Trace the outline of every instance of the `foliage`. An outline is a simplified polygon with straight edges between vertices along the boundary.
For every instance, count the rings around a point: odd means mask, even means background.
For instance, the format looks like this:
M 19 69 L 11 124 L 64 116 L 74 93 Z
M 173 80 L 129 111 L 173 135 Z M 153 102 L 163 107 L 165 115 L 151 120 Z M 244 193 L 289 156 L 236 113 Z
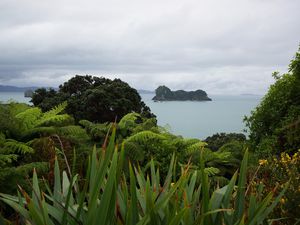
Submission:
M 202 90 L 190 91 L 179 90 L 175 91 L 171 91 L 168 87 L 164 86 L 159 86 L 155 91 L 156 95 L 153 98 L 153 100 L 158 101 L 188 101 L 186 100 L 193 101 L 210 101 L 212 100 L 208 97 L 206 92 Z
M 245 117 L 246 126 L 249 128 L 250 133 L 249 137 L 252 145 L 261 157 L 266 157 L 273 153 L 279 153 L 275 150 L 281 149 L 290 152 L 296 152 L 300 145 L 300 116 L 300 69 L 299 71 L 300 63 L 300 50 L 299 50 L 289 66 L 289 72 L 280 76 L 277 72 L 274 76 L 276 80 L 274 84 L 270 86 L 269 90 L 258 107 L 253 111 L 249 117 Z
M 235 173 L 228 185 L 220 189 L 210 190 L 209 180 L 204 168 L 203 157 L 200 158 L 201 166 L 199 172 L 190 172 L 188 164 L 182 171 L 181 175 L 177 180 L 173 180 L 172 175 L 174 169 L 175 157 L 171 159 L 168 175 L 163 183 L 160 182 L 160 172 L 156 169 L 153 161 L 150 162 L 150 172 L 145 175 L 140 169 L 129 165 L 130 175 L 129 183 L 127 183 L 122 174 L 122 169 L 124 161 L 124 148 L 119 152 L 114 144 L 115 134 L 115 128 L 108 145 L 100 150 L 94 149 L 88 161 L 88 169 L 82 185 L 79 184 L 80 178 L 77 174 L 60 173 L 58 162 L 56 160 L 54 171 L 55 178 L 53 187 L 47 186 L 47 193 L 43 193 L 40 188 L 36 172 L 33 173 L 32 194 L 28 194 L 21 188 L 17 197 L 1 193 L 1 200 L 8 204 L 22 216 L 27 224 L 43 225 L 54 224 L 106 224 L 140 224 L 173 224 L 216 224 L 266 224 L 269 215 L 282 197 L 284 190 L 274 199 L 272 191 L 265 197 L 247 192 L 245 188 L 248 153 L 246 151 L 239 174 Z M 200 180 L 200 184 L 196 182 L 198 177 Z
M 186 139 L 179 136 L 176 136 L 157 126 L 155 118 L 146 118 L 137 113 L 129 113 L 121 119 L 117 126 L 117 142 L 120 143 L 124 142 L 125 154 L 135 166 L 138 163 L 143 168 L 147 168 L 148 163 L 152 158 L 160 168 L 161 176 L 163 179 L 168 171 L 169 162 L 173 153 L 178 159 L 182 165 L 187 164 L 190 159 L 198 169 L 199 165 L 199 152 L 205 144 L 198 139 Z M 237 149 L 231 149 L 229 147 L 219 152 L 212 153 L 210 149 L 205 148 L 205 158 L 207 158 L 206 165 L 213 168 L 210 170 L 215 172 L 210 175 L 218 175 L 219 179 L 227 180 L 220 176 L 224 176 L 230 178 L 239 166 L 242 153 L 241 149 L 239 148 L 241 152 L 232 154 L 229 152 L 233 152 Z M 112 124 L 110 123 L 93 123 L 87 120 L 83 120 L 79 122 L 86 130 L 92 140 L 98 143 L 103 142 Z M 177 169 L 177 174 L 180 174 L 180 166 Z M 207 160 L 209 156 L 211 160 Z
M 213 135 L 208 137 L 203 141 L 208 144 L 207 146 L 208 148 L 214 151 L 216 151 L 222 147 L 223 145 L 233 141 L 243 142 L 246 141 L 246 138 L 244 134 L 238 133 L 217 133 Z
M 71 151 L 73 150 L 72 144 L 78 143 L 80 141 L 84 144 L 83 140 L 88 138 L 84 130 L 79 126 L 71 125 L 73 121 L 72 117 L 67 114 L 62 113 L 66 106 L 65 102 L 44 113 L 38 108 L 16 103 L 11 103 L 4 105 L 0 105 L 0 114 L 5 114 L 5 118 L 0 118 L 0 170 L 0 191 L 10 193 L 15 190 L 17 183 L 27 187 L 27 177 L 31 174 L 34 167 L 42 174 L 47 172 L 49 167 L 49 162 L 54 159 L 54 155 L 58 153 L 58 149 Z
M 290 180 L 290 184 L 284 196 L 281 198 L 280 203 L 274 210 L 274 216 L 280 218 L 285 218 L 282 220 L 283 224 L 293 224 L 300 220 L 299 214 L 300 208 L 300 179 L 299 181 L 300 173 L 300 149 L 299 151 L 290 156 L 289 154 L 285 153 L 281 153 L 280 157 L 275 156 L 267 160 L 260 160 L 259 163 L 262 168 L 259 171 L 256 182 L 260 182 L 264 184 L 266 193 L 267 192 L 274 190 L 274 186 L 278 186 L 276 193 L 282 190 L 285 182 Z
M 155 117 L 150 111 L 150 108 L 145 105 L 137 91 L 124 82 L 119 79 L 110 80 L 102 77 L 84 76 L 77 75 L 62 85 L 60 85 L 58 91 L 53 90 L 39 89 L 34 92 L 32 99 L 32 103 L 36 106 L 40 107 L 44 112 L 52 108 L 59 103 L 66 101 L 68 104 L 66 108 L 66 112 L 74 117 L 77 121 L 82 120 L 86 120 L 103 123 L 104 122 L 112 122 L 116 119 L 118 120 L 128 113 L 133 112 L 141 113 L 144 117 Z

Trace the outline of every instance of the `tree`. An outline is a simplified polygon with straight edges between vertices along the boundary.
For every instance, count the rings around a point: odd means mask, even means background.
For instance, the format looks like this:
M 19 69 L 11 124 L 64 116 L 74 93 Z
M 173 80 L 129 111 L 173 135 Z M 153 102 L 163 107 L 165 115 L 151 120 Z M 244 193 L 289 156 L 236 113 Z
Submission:
M 118 120 L 128 113 L 135 112 L 139 113 L 149 118 L 154 116 L 151 112 L 149 107 L 147 107 L 136 90 L 124 82 L 119 79 L 112 80 L 102 77 L 88 76 L 90 75 L 82 76 L 77 75 L 58 87 L 59 91 L 40 89 L 36 90 L 33 95 L 32 102 L 35 106 L 41 107 L 43 111 L 47 111 L 54 106 L 67 100 L 68 105 L 66 109 L 66 112 L 74 116 L 77 121 L 84 119 L 95 122 L 104 122 Z
M 256 151 L 264 155 L 273 154 L 276 150 L 278 154 L 281 151 L 287 151 L 294 152 L 299 149 L 300 143 L 300 48 L 295 57 L 291 62 L 289 66 L 289 72 L 280 76 L 275 72 L 275 83 L 270 86 L 269 90 L 258 107 L 252 111 L 250 116 L 245 118 L 246 125 L 249 129 L 250 133 L 249 137 L 251 142 L 252 146 L 257 146 Z
M 222 147 L 224 145 L 233 141 L 244 142 L 246 141 L 246 137 L 244 134 L 240 133 L 217 133 L 213 135 L 208 137 L 204 140 L 208 145 L 207 147 L 212 150 L 215 151 L 216 151 Z

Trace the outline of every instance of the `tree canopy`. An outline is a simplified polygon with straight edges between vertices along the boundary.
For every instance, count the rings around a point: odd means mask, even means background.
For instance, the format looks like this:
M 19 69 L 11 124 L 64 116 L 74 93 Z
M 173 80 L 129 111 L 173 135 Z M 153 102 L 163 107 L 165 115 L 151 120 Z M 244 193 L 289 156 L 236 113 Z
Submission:
M 274 151 L 289 151 L 293 152 L 299 149 L 300 143 L 300 48 L 295 57 L 291 62 L 289 66 L 289 72 L 285 74 L 281 75 L 277 72 L 273 73 L 273 76 L 276 80 L 274 84 L 270 86 L 269 90 L 258 107 L 253 111 L 249 117 L 245 117 L 246 126 L 249 128 L 250 134 L 249 138 L 253 146 L 257 146 L 257 151 L 263 154 L 267 154 L 274 153 Z
M 42 88 L 35 91 L 32 98 L 32 103 L 36 106 L 40 107 L 43 111 L 47 111 L 56 105 L 65 101 L 68 103 L 66 111 L 70 114 L 78 121 L 84 119 L 85 119 L 95 122 L 104 122 L 118 120 L 128 113 L 135 112 L 140 113 L 144 116 L 149 118 L 154 116 L 151 112 L 149 107 L 145 105 L 137 91 L 126 83 L 118 79 L 111 80 L 103 77 L 89 76 L 90 75 L 83 76 L 77 75 L 58 87 L 60 90 L 48 89 Z

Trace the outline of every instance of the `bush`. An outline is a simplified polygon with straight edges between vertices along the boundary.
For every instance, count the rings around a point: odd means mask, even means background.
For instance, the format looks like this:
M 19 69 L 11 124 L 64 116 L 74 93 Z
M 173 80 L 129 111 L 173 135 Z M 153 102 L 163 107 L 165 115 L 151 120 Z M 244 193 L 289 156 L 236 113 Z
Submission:
M 299 215 L 300 209 L 300 149 L 299 151 L 290 156 L 289 154 L 285 153 L 281 153 L 280 157 L 274 157 L 267 160 L 260 160 L 259 162 L 262 167 L 258 174 L 258 178 L 257 182 L 261 182 L 264 184 L 266 193 L 272 191 L 274 191 L 274 187 L 277 187 L 276 191 L 277 193 L 283 189 L 284 183 L 290 181 L 290 184 L 285 194 L 281 199 L 279 204 L 274 211 L 273 215 L 278 218 L 286 218 L 283 220 L 283 224 L 293 224 L 300 219 Z
M 248 157 L 248 152 L 245 153 L 239 174 L 235 173 L 228 185 L 211 191 L 207 173 L 205 173 L 204 163 L 202 153 L 200 159 L 201 169 L 191 173 L 189 169 L 190 165 L 186 165 L 183 169 L 180 177 L 176 181 L 172 177 L 176 158 L 172 157 L 168 174 L 164 182 L 160 182 L 160 172 L 155 168 L 153 160 L 150 164 L 150 173 L 144 174 L 140 169 L 129 166 L 130 179 L 128 184 L 124 178 L 122 171 L 124 160 L 124 148 L 119 152 L 114 144 L 115 134 L 115 128 L 107 146 L 98 150 L 94 149 L 90 156 L 86 177 L 82 179 L 76 174 L 61 173 L 56 160 L 54 172 L 55 178 L 53 188 L 46 184 L 47 194 L 41 191 L 36 171 L 33 175 L 32 188 L 32 195 L 28 194 L 21 188 L 18 197 L 11 196 L 6 194 L 1 194 L 1 200 L 15 209 L 28 224 L 44 225 L 53 224 L 87 224 L 91 225 L 122 224 L 154 224 L 158 225 L 163 224 L 183 224 L 187 225 L 198 224 L 230 225 L 235 224 L 263 224 L 267 223 L 268 216 L 282 197 L 284 190 L 274 199 L 271 191 L 266 197 L 246 191 L 246 173 Z M 200 183 L 196 182 L 199 178 Z
M 68 103 L 66 110 L 66 112 L 74 117 L 77 121 L 85 119 L 94 122 L 112 122 L 116 119 L 118 120 L 128 113 L 135 112 L 140 113 L 146 117 L 154 117 L 154 114 L 151 113 L 150 108 L 145 105 L 137 91 L 126 83 L 118 79 L 111 80 L 102 77 L 84 76 L 77 75 L 61 85 L 60 84 L 58 92 L 52 89 L 48 90 L 42 88 L 35 91 L 32 98 L 32 103 L 36 106 L 40 107 L 44 112 L 65 101 Z

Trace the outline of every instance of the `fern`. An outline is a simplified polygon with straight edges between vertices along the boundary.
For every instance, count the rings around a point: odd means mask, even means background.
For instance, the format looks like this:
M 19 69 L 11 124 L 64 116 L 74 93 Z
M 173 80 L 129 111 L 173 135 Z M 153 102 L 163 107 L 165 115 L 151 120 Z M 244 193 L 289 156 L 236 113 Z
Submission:
M 124 148 L 126 156 L 133 161 L 142 161 L 144 158 L 143 150 L 140 145 L 137 144 L 132 142 L 125 142 L 124 144 Z
M 140 114 L 136 113 L 129 113 L 122 117 L 122 118 L 119 122 L 118 124 L 120 128 L 124 128 L 128 129 L 130 127 L 134 127 L 136 124 L 136 120 L 138 119 L 142 120 Z
M 86 133 L 84 129 L 82 127 L 74 125 L 68 125 L 70 126 L 66 126 L 58 128 L 58 131 L 60 135 L 66 135 L 64 136 L 71 135 L 78 136 L 82 135 L 86 135 Z
M 201 150 L 204 149 L 204 148 L 207 144 L 205 142 L 201 142 L 199 141 L 195 143 L 190 145 L 191 146 L 188 146 L 186 150 L 186 154 L 190 156 L 191 155 L 196 153 L 200 153 Z M 192 143 L 195 141 L 190 141 L 188 142 Z
M 48 171 L 49 167 L 49 163 L 47 162 L 33 162 L 31 163 L 30 163 L 23 165 L 17 167 L 16 170 L 16 171 L 21 173 L 25 173 L 27 174 L 32 172 L 33 170 L 34 169 L 41 172 L 42 173 L 44 173 Z
M 19 155 L 13 154 L 2 154 L 0 149 L 0 168 L 2 168 L 8 164 L 12 163 L 12 162 L 17 160 L 18 156 Z
M 199 139 L 193 138 L 189 139 L 185 139 L 183 140 L 186 146 L 187 145 L 188 146 L 193 145 L 200 142 L 204 144 L 204 142 L 201 142 Z
M 149 131 L 143 131 L 129 137 L 125 140 L 125 144 L 127 142 L 146 143 L 149 140 L 154 140 L 152 141 L 159 140 L 157 141 L 165 140 L 165 137 L 163 135 L 154 133 L 155 132 Z
M 51 114 L 48 116 L 44 116 L 39 119 L 36 123 L 36 126 L 45 126 L 54 125 L 59 126 L 64 125 L 70 121 L 72 120 L 72 118 L 71 116 L 67 114 L 57 115 L 51 115 Z
M 27 140 L 43 136 L 47 136 L 52 135 L 57 133 L 57 127 L 51 126 L 47 126 L 49 127 L 36 127 L 32 129 L 28 130 L 25 133 L 24 131 L 23 139 Z
M 29 146 L 25 143 L 16 141 L 16 140 L 11 139 L 7 139 L 7 140 L 3 145 L 3 149 L 8 153 L 14 153 L 25 154 L 29 154 L 34 153 L 34 149 Z
M 50 110 L 44 113 L 42 118 L 40 119 L 49 118 L 50 118 L 59 114 L 64 111 L 67 106 L 67 102 L 66 101 L 56 106 Z
M 35 108 L 31 108 L 26 110 L 25 111 L 20 113 L 15 116 L 15 118 L 19 120 L 24 129 L 27 130 L 35 127 L 39 118 L 42 116 L 42 110 L 36 107 Z
M 89 132 L 92 128 L 94 125 L 95 124 L 87 120 L 80 120 L 79 123 L 81 125 Z
M 212 167 L 208 167 L 203 170 L 207 173 L 207 175 L 211 177 L 211 176 L 215 176 L 220 173 L 220 170 L 218 168 Z
M 83 126 L 87 132 L 91 137 L 94 141 L 95 140 L 99 141 L 97 140 L 104 138 L 109 130 L 111 126 L 111 124 L 109 123 L 93 123 L 87 120 L 82 120 L 78 122 L 80 123 L 79 124 Z

